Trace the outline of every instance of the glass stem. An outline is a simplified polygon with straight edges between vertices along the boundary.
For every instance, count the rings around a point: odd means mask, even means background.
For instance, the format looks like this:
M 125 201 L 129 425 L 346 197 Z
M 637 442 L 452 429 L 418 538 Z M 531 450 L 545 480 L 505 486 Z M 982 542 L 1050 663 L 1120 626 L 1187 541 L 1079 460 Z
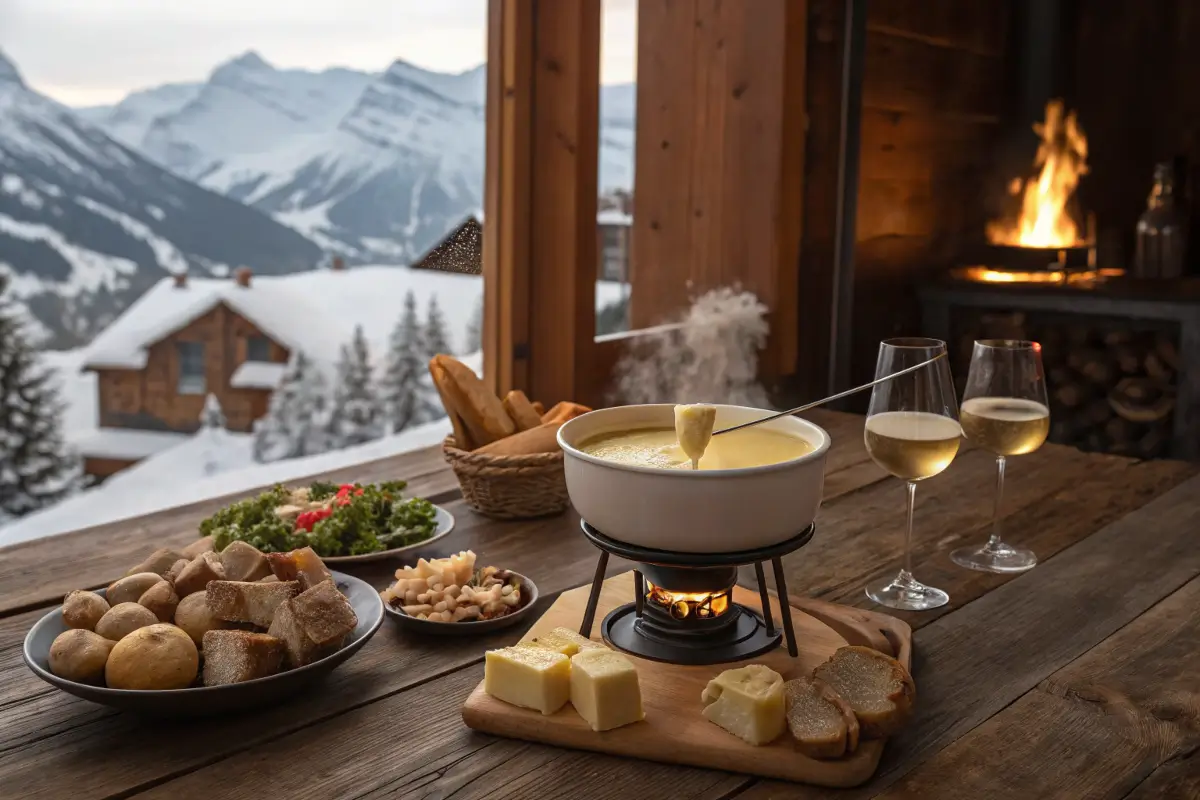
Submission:
M 1001 512 L 1003 496 L 1006 460 L 1004 456 L 997 456 L 997 475 L 992 532 L 986 549 L 995 550 L 1001 545 Z
M 912 572 L 912 538 L 916 483 L 909 480 L 906 485 L 907 491 L 907 514 L 904 547 L 903 571 L 906 576 L 911 578 Z

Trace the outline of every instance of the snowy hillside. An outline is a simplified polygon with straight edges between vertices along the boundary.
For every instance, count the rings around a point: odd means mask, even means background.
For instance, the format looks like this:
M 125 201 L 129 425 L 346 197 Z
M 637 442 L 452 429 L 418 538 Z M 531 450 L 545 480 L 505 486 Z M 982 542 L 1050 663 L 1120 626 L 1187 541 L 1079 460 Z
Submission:
M 166 273 L 224 274 L 232 266 L 245 264 L 264 274 L 278 274 L 311 267 L 321 259 L 321 251 L 310 241 L 256 211 L 173 175 L 123 146 L 63 106 L 27 88 L 13 64 L 0 53 L 0 269 L 12 275 L 12 293 L 48 333 L 48 346 L 63 347 L 87 341 L 125 306 Z
M 251 52 L 218 67 L 197 92 L 171 110 L 164 98 L 139 142 L 139 151 L 181 175 L 265 211 L 324 247 L 357 262 L 408 263 L 433 245 L 462 219 L 482 206 L 484 143 L 485 66 L 454 75 L 434 72 L 397 60 L 380 75 L 337 69 L 314 72 L 276 69 Z M 602 87 L 600 189 L 629 188 L 632 182 L 635 88 L 630 84 Z M 160 100 L 144 91 L 113 107 L 107 118 L 103 109 L 87 109 L 88 117 L 111 127 L 112 135 L 131 136 L 130 116 L 146 117 L 145 109 Z
M 198 83 L 176 83 L 134 92 L 114 106 L 101 106 L 76 109 L 76 113 L 85 120 L 100 127 L 124 145 L 133 149 L 139 149 L 148 129 L 160 117 L 177 112 L 196 97 L 204 84 Z

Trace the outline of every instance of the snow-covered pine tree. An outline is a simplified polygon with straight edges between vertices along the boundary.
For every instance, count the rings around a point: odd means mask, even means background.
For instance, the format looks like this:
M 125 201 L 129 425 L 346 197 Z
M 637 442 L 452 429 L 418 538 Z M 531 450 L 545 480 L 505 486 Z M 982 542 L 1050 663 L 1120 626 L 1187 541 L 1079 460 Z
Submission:
M 8 279 L 0 273 L 0 522 L 13 517 L 18 517 L 56 503 L 82 484 L 79 459 L 66 448 L 61 430 L 61 422 L 64 406 L 50 372 L 40 364 L 23 328 L 23 324 L 4 296 Z
M 482 349 L 483 305 L 483 298 L 481 294 L 478 302 L 475 307 L 466 329 L 463 354 L 471 354 L 477 352 Z
M 424 341 L 428 359 L 439 354 L 453 355 L 446 326 L 445 320 L 435 295 L 431 295 L 428 305 L 424 336 Z
M 403 310 L 391 335 L 388 354 L 380 382 L 380 399 L 385 421 L 385 431 L 394 433 L 426 420 L 431 406 L 430 388 L 425 378 L 427 373 L 424 335 L 420 322 L 414 293 L 410 290 L 405 297 Z
M 266 462 L 317 454 L 330 449 L 325 431 L 327 399 L 324 376 L 319 367 L 298 350 L 289 364 L 279 385 L 272 395 L 267 414 L 254 425 L 255 440 L 253 449 L 255 460 Z
M 337 449 L 364 443 L 381 437 L 385 431 L 383 415 L 372 378 L 368 346 L 361 326 L 357 326 L 351 344 L 342 346 L 336 372 L 336 382 L 327 430 L 331 433 L 331 445 Z
M 224 429 L 226 426 L 226 419 L 219 401 L 215 394 L 209 393 L 206 398 L 205 403 L 200 416 L 201 427 L 208 429 Z

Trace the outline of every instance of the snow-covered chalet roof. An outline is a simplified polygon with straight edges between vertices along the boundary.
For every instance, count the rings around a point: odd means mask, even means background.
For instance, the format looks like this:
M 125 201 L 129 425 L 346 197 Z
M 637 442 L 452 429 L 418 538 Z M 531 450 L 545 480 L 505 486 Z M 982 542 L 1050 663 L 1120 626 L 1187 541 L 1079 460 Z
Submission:
M 83 365 L 85 369 L 113 368 L 140 369 L 145 366 L 149 347 L 222 304 L 253 323 L 265 334 L 293 352 L 301 351 L 318 362 L 334 364 L 341 346 L 350 341 L 356 325 L 362 325 L 373 355 L 381 356 L 401 311 L 406 291 L 413 290 L 423 317 L 431 295 L 436 295 L 452 339 L 465 330 L 483 288 L 478 277 L 389 266 L 367 266 L 338 270 L 317 270 L 281 276 L 253 276 L 248 287 L 240 286 L 234 279 L 189 278 L 184 286 L 177 286 L 173 278 L 164 278 L 129 308 L 88 346 Z
M 431 296 L 435 296 L 444 316 L 452 350 L 464 347 L 462 339 L 483 292 L 481 276 L 397 266 L 361 266 L 338 270 L 316 270 L 280 276 L 253 276 L 248 287 L 239 286 L 234 279 L 188 278 L 185 286 L 176 286 L 173 277 L 163 278 L 86 347 L 82 369 L 144 369 L 148 348 L 223 303 L 258 327 L 268 336 L 294 353 L 297 349 L 327 368 L 335 363 L 341 347 L 351 340 L 356 325 L 362 325 L 374 361 L 383 357 L 391 333 L 401 313 L 406 292 L 413 290 L 422 320 Z M 621 298 L 621 285 L 610 281 L 596 282 L 596 309 Z

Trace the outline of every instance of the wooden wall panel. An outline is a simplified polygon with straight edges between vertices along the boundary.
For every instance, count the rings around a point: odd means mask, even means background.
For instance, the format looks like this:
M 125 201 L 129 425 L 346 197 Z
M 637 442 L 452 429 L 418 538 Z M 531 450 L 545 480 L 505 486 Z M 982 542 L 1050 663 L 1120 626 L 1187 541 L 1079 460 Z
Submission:
M 871 376 L 879 339 L 920 332 L 915 286 L 947 268 L 965 237 L 982 235 L 981 184 L 993 158 L 1004 99 L 1006 27 L 1010 4 L 987 0 L 872 0 L 868 5 L 861 128 L 850 377 L 855 383 Z M 797 399 L 812 399 L 827 387 L 829 338 L 828 333 L 839 152 L 840 77 L 844 42 L 844 8 L 841 0 L 809 0 L 807 107 L 809 111 L 804 226 L 799 302 L 801 318 L 812 320 L 810 337 L 802 342 L 794 390 Z
M 797 257 L 800 238 L 803 180 L 803 125 L 805 3 L 776 0 L 740 4 L 713 0 L 640 0 L 638 36 L 638 130 L 636 157 L 631 313 L 633 328 L 643 328 L 673 320 L 696 294 L 713 287 L 738 283 L 755 292 L 772 310 L 772 341 L 763 360 L 764 372 L 777 375 L 795 370 Z

